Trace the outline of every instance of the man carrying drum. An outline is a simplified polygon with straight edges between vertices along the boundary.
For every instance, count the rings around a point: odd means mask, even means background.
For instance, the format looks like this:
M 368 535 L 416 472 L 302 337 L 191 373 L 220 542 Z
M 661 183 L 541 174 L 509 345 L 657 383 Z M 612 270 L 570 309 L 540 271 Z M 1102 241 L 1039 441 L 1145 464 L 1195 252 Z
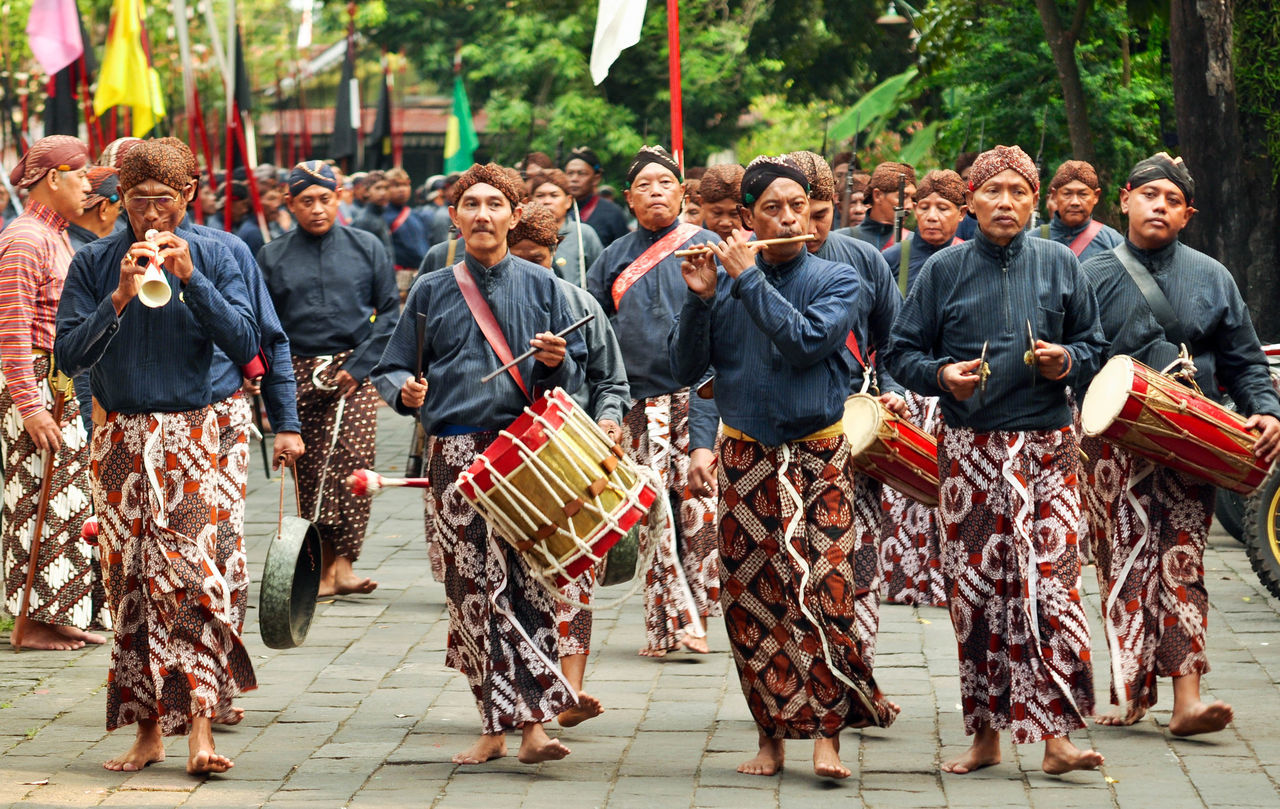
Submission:
M 801 241 L 763 246 L 739 231 L 681 267 L 688 290 L 669 342 L 670 367 L 676 380 L 690 385 L 714 366 L 716 402 L 724 422 L 719 457 L 719 545 L 723 567 L 725 620 L 744 694 L 758 729 L 759 752 L 737 769 L 751 775 L 774 775 L 783 768 L 785 739 L 814 738 L 814 769 L 819 776 L 845 778 L 851 774 L 839 758 L 839 734 L 844 727 L 892 724 L 899 710 L 880 694 L 861 654 L 855 612 L 853 480 L 848 471 L 849 452 L 841 423 L 853 359 L 844 342 L 854 322 L 857 295 L 864 293 L 855 269 L 811 256 Z M 788 157 L 759 157 L 748 166 L 741 182 L 745 224 L 762 240 L 803 236 L 809 229 L 808 180 L 799 166 Z
M 1101 725 L 1129 725 L 1140 720 L 1157 699 L 1156 677 L 1172 677 L 1174 696 L 1170 732 L 1182 736 L 1222 730 L 1232 719 L 1232 708 L 1220 700 L 1206 705 L 1200 698 L 1200 680 L 1209 671 L 1206 636 L 1208 602 L 1202 558 L 1214 508 L 1215 488 L 1175 470 L 1138 459 L 1118 446 L 1097 444 L 1089 464 L 1090 520 L 1105 532 L 1095 549 L 1113 671 L 1111 698 L 1119 709 L 1098 719 Z M 1114 355 L 1129 355 L 1158 371 L 1177 363 L 1184 342 L 1195 368 L 1182 367 L 1206 395 L 1216 399 L 1219 382 L 1226 387 L 1240 413 L 1250 415 L 1244 428 L 1260 432 L 1254 454 L 1269 465 L 1280 452 L 1280 407 L 1249 313 L 1228 270 L 1210 257 L 1180 243 L 1177 236 L 1193 216 L 1194 181 L 1183 162 L 1162 152 L 1136 164 L 1119 199 L 1129 222 L 1126 243 L 1087 261 L 1082 268 L 1099 301 L 1102 326 Z
M 944 569 L 952 584 L 949 608 L 960 652 L 960 682 L 965 732 L 975 738 L 967 752 L 941 766 L 945 772 L 961 774 L 1001 762 L 999 731 L 1009 729 L 1015 744 L 1045 743 L 1042 769 L 1051 774 L 1099 767 L 1102 755 L 1072 746 L 1067 734 L 1084 726 L 1094 704 L 1088 622 L 1079 597 L 1080 569 L 1076 534 L 1080 516 L 1079 453 L 1065 388 L 1086 386 L 1100 364 L 1105 347 L 1092 294 L 1080 274 L 1075 256 L 1064 246 L 1023 233 L 1038 198 L 1039 177 L 1034 163 L 1020 148 L 998 146 L 978 157 L 969 177 L 980 232 L 975 239 L 936 254 L 924 265 L 894 325 L 889 363 L 897 378 L 918 394 L 940 397 L 945 422 L 938 448 Z
M 506 733 L 522 730 L 519 760 L 528 763 L 565 758 L 570 749 L 547 735 L 542 725 L 576 704 L 576 691 L 559 668 L 556 638 L 556 604 L 513 546 L 497 535 L 457 489 L 457 477 L 516 419 L 539 391 L 559 386 L 571 394 L 583 384 L 587 350 L 579 333 L 554 336 L 574 322 L 572 313 L 553 273 L 508 253 L 507 232 L 521 220 L 522 184 L 496 164 L 473 165 L 451 189 L 450 215 L 465 241 L 465 256 L 451 269 L 427 274 L 413 284 L 402 316 L 372 377 L 385 400 L 403 415 L 419 415 L 429 436 L 434 436 L 429 462 L 437 537 L 444 560 L 449 627 L 446 664 L 465 673 L 481 714 L 482 734 L 474 745 L 452 757 L 456 764 L 477 764 L 506 755 Z M 480 378 L 500 364 L 498 357 L 529 347 L 537 352 L 484 385 Z M 418 314 L 426 315 L 422 345 L 416 335 Z

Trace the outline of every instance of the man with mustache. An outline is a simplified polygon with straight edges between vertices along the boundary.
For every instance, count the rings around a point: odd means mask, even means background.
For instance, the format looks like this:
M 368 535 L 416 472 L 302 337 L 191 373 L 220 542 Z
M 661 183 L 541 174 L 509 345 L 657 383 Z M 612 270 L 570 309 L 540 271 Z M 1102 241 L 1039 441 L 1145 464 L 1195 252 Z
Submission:
M 945 418 L 938 449 L 944 567 L 953 585 L 949 608 L 959 648 L 961 699 L 965 731 L 975 739 L 966 753 L 943 764 L 943 772 L 963 774 L 1001 762 L 1000 730 L 1010 730 L 1014 743 L 1045 742 L 1042 770 L 1054 774 L 1101 766 L 1101 755 L 1075 748 L 1067 737 L 1093 710 L 1088 621 L 1079 598 L 1081 566 L 1075 538 L 1080 518 L 1079 452 L 1065 387 L 1084 389 L 1097 371 L 1106 347 L 1094 301 L 1073 254 L 1060 244 L 1028 237 L 1024 230 L 1038 199 L 1039 177 L 1033 161 L 1018 147 L 998 146 L 980 155 L 970 170 L 971 203 L 981 229 L 975 239 L 937 253 L 926 262 L 893 327 L 889 364 L 898 379 L 919 395 L 939 397 Z M 1028 366 L 1028 325 L 1039 339 Z
M 1200 698 L 1201 677 L 1209 671 L 1206 631 L 1209 609 L 1202 558 L 1214 508 L 1215 488 L 1174 470 L 1135 457 L 1117 447 L 1103 443 L 1090 460 L 1090 517 L 1096 532 L 1097 569 L 1104 600 L 1105 631 L 1112 658 L 1112 701 L 1118 709 L 1097 719 L 1103 725 L 1130 725 L 1141 719 L 1157 700 L 1157 677 L 1172 677 L 1173 711 L 1168 728 L 1180 737 L 1221 730 L 1233 719 L 1232 707 L 1219 700 L 1207 705 Z M 1229 271 L 1212 258 L 1180 243 L 1178 236 L 1193 216 L 1194 180 L 1182 160 L 1161 152 L 1134 165 L 1119 200 L 1129 222 L 1126 242 L 1089 260 L 1081 270 L 1099 300 L 1103 331 L 1112 344 L 1108 355 L 1127 354 L 1158 370 L 1177 361 L 1182 343 L 1191 351 L 1197 385 L 1212 398 L 1223 384 L 1242 414 L 1250 414 L 1245 427 L 1260 433 L 1254 454 L 1270 464 L 1280 448 L 1280 406 L 1248 310 Z M 1174 321 L 1163 322 L 1136 283 L 1134 271 L 1150 275 L 1172 312 Z M 1099 484 L 1104 479 L 1112 495 L 1107 497 Z
M 674 378 L 692 383 L 714 368 L 723 436 L 719 449 L 720 547 L 723 567 L 725 619 L 743 691 L 758 729 L 758 754 L 738 767 L 743 774 L 770 776 L 783 769 L 785 739 L 812 738 L 815 774 L 842 779 L 852 774 L 839 758 L 839 734 L 846 726 L 890 726 L 898 710 L 879 693 L 862 653 L 855 603 L 853 479 L 847 472 L 849 453 L 841 422 L 854 360 L 845 345 L 863 289 L 854 268 L 812 256 L 802 243 L 762 246 L 763 240 L 801 235 L 809 231 L 808 177 L 791 158 L 761 156 L 748 165 L 741 184 L 745 224 L 760 241 L 739 230 L 726 242 L 712 242 L 712 252 L 686 261 L 681 269 L 688 289 L 668 346 Z
M 1067 245 L 1082 262 L 1111 249 L 1123 242 L 1121 234 L 1112 228 L 1092 218 L 1093 211 L 1100 199 L 1100 187 L 1095 169 L 1086 161 L 1068 160 L 1060 165 L 1050 183 L 1050 206 L 1053 212 L 1050 222 L 1042 224 L 1035 235 Z
M 684 193 L 676 160 L 661 146 L 642 146 L 628 169 L 626 198 L 640 226 L 608 246 L 588 272 L 588 290 L 610 316 L 623 351 L 631 394 L 635 399 L 623 420 L 623 445 L 636 463 L 653 469 L 665 483 L 675 514 L 661 535 L 648 538 L 657 545 L 652 567 L 645 574 L 646 645 L 639 654 L 658 658 L 682 646 L 700 654 L 708 651 L 703 618 L 718 613 L 719 580 L 713 520 L 714 500 L 689 488 L 689 386 L 674 379 L 666 355 L 666 338 L 686 293 L 676 249 L 720 241 L 712 232 L 678 220 Z

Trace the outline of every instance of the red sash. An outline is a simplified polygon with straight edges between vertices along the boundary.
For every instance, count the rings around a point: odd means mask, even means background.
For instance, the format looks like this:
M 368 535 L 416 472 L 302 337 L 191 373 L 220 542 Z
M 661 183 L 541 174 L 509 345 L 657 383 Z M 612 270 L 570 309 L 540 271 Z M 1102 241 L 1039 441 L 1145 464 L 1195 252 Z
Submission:
M 1076 256 L 1080 257 L 1086 248 L 1102 229 L 1104 225 L 1096 220 L 1091 220 L 1090 224 L 1073 240 L 1069 247 Z
M 463 262 L 459 262 L 452 267 L 454 276 L 470 312 L 485 338 L 501 363 L 505 365 L 514 358 L 504 335 L 492 311 Z M 517 366 L 512 365 L 508 370 L 528 399 L 532 399 Z
M 953 238 L 950 246 L 953 246 L 961 244 L 965 241 L 957 236 Z
M 390 225 L 390 231 L 393 233 L 397 231 L 407 220 L 411 213 L 410 209 L 407 205 L 402 208 L 400 212 Z
M 853 331 L 850 331 L 846 338 L 845 345 L 849 349 L 860 366 L 866 367 L 861 354 L 858 341 Z
M 896 238 L 891 232 L 890 239 L 883 249 L 887 249 L 897 243 L 900 239 L 904 241 L 911 235 L 911 231 L 904 227 L 901 230 L 900 235 Z
M 600 198 L 598 194 L 594 194 L 591 199 L 587 204 L 579 206 L 579 220 L 586 223 L 596 208 Z
M 682 244 L 702 230 L 699 226 L 688 223 L 680 223 L 670 232 L 655 243 L 625 268 L 612 285 L 612 298 L 615 306 L 615 310 L 619 308 L 621 300 L 630 287 L 661 261 L 672 254 Z

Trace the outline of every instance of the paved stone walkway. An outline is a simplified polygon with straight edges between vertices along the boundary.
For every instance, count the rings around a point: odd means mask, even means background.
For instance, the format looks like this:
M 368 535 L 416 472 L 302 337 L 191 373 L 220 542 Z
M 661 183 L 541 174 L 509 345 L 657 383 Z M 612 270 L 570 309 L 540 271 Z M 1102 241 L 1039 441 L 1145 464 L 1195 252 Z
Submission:
M 1005 764 L 966 777 L 939 776 L 938 761 L 965 746 L 959 708 L 955 640 L 944 610 L 884 607 L 876 673 L 885 691 L 904 708 L 892 729 L 844 733 L 844 757 L 855 775 L 845 782 L 821 781 L 811 773 L 809 742 L 790 742 L 790 766 L 780 778 L 738 776 L 734 767 L 754 751 L 755 731 L 739 689 L 721 622 L 712 623 L 710 656 L 677 654 L 660 663 L 635 656 L 644 636 L 638 599 L 617 612 L 598 616 L 586 684 L 609 708 L 604 716 L 559 734 L 574 752 L 567 760 L 532 768 L 510 758 L 473 768 L 456 768 L 448 759 L 476 735 L 479 721 L 463 677 L 442 666 L 447 622 L 442 588 L 428 574 L 419 492 L 391 489 L 378 497 L 360 570 L 381 581 L 376 594 L 321 604 L 306 645 L 284 653 L 266 649 L 258 639 L 256 610 L 251 609 L 247 639 L 262 687 L 238 700 L 248 713 L 241 726 L 217 732 L 218 749 L 237 760 L 231 774 L 199 782 L 184 775 L 185 740 L 170 740 L 168 761 L 135 774 L 106 772 L 100 762 L 128 747 L 132 733 L 105 734 L 103 685 L 109 654 L 105 648 L 72 653 L 12 653 L 0 643 L 0 804 L 27 807 L 173 807 L 374 808 L 589 807 L 981 807 L 1271 807 L 1280 805 L 1280 605 L 1263 593 L 1235 541 L 1215 531 L 1205 563 L 1212 602 L 1208 691 L 1236 706 L 1237 721 L 1225 732 L 1204 740 L 1175 740 L 1166 731 L 1170 690 L 1162 683 L 1162 703 L 1134 729 L 1089 728 L 1076 742 L 1093 744 L 1108 757 L 1103 771 L 1051 778 L 1038 771 L 1040 746 L 1005 750 Z M 259 464 L 250 483 L 249 553 L 256 577 L 274 524 L 278 489 L 264 480 Z M 380 469 L 393 473 L 402 465 L 409 423 L 381 410 Z M 1097 586 L 1086 570 L 1100 704 L 1106 703 L 1107 659 L 1097 622 Z

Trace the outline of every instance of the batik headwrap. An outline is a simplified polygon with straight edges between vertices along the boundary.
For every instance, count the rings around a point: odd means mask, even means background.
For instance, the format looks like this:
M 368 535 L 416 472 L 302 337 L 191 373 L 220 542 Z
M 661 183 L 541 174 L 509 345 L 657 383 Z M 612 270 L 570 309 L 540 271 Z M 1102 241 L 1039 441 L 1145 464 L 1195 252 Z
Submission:
M 114 140 L 108 144 L 98 158 L 98 165 L 120 169 L 128 152 L 142 142 L 142 139 L 134 137 L 124 137 Z
M 809 197 L 816 201 L 832 201 L 835 197 L 835 183 L 834 176 L 827 162 L 817 153 L 802 150 L 793 152 L 788 155 L 803 171 L 810 186 Z
M 42 138 L 34 143 L 9 174 L 9 183 L 18 188 L 30 188 L 42 179 L 49 171 L 65 167 L 63 170 L 77 170 L 84 167 L 89 161 L 88 150 L 84 143 L 74 137 L 66 135 L 53 135 Z
M 1049 190 L 1051 194 L 1060 188 L 1074 181 L 1078 181 L 1095 190 L 1100 187 L 1096 170 L 1089 162 L 1077 160 L 1067 160 L 1061 164 L 1055 173 L 1049 185 Z
M 1033 192 L 1038 191 L 1040 183 L 1038 170 L 1030 157 L 1018 146 L 997 145 L 993 149 L 983 152 L 971 165 L 969 175 L 969 189 L 974 192 L 993 177 L 1003 171 L 1012 169 L 1027 181 Z
M 645 145 L 639 150 L 628 169 L 626 177 L 627 186 L 630 187 L 639 173 L 649 164 L 656 164 L 668 169 L 675 177 L 680 178 L 680 167 L 674 157 L 662 146 L 649 146 Z
M 699 187 L 699 194 L 704 204 L 711 204 L 725 200 L 730 200 L 739 204 L 741 200 L 741 181 L 745 169 L 737 163 L 728 163 L 709 167 L 701 179 Z
M 555 168 L 544 170 L 530 178 L 528 186 L 531 197 L 542 185 L 551 184 L 557 186 L 567 195 L 571 195 L 568 177 L 563 171 Z
M 578 159 L 582 160 L 588 164 L 594 171 L 599 172 L 602 170 L 602 164 L 596 153 L 590 147 L 584 146 L 579 146 L 572 149 L 569 154 L 569 160 Z
M 885 193 L 896 193 L 899 187 L 900 177 L 905 175 L 907 185 L 913 186 L 917 184 L 917 176 L 914 168 L 910 164 L 894 162 L 885 162 L 876 166 L 870 177 L 869 184 L 869 189 L 877 189 Z
M 741 183 L 743 205 L 752 206 L 775 180 L 786 178 L 793 180 L 808 192 L 810 188 L 809 182 L 802 169 L 788 156 L 773 156 L 761 155 L 752 160 L 745 170 Z
M 332 167 L 322 161 L 312 160 L 297 164 L 291 171 L 288 178 L 288 189 L 291 196 L 296 197 L 310 186 L 317 185 L 331 191 L 336 191 L 339 187 L 337 178 Z
M 120 198 L 118 171 L 112 168 L 97 166 L 92 166 L 87 173 L 91 188 L 90 194 L 85 198 L 84 209 L 87 211 L 102 202 L 117 202 Z
M 169 144 L 151 140 L 134 145 L 128 152 L 120 169 L 119 184 L 121 191 L 125 192 L 144 181 L 153 180 L 177 191 L 182 191 L 191 181 L 191 176 L 185 159 L 181 152 Z
M 468 169 L 449 190 L 450 203 L 455 206 L 465 192 L 478 183 L 484 183 L 492 186 L 501 192 L 510 202 L 513 209 L 520 204 L 523 196 L 523 184 L 517 173 L 514 177 L 496 163 L 475 164 Z
M 199 166 L 194 154 L 188 145 L 180 139 L 175 137 L 165 137 L 161 138 L 157 138 L 156 142 L 162 143 L 170 146 L 182 155 L 186 168 L 192 179 L 198 179 L 200 174 L 199 170 Z
M 524 240 L 528 240 L 554 251 L 559 243 L 558 229 L 554 215 L 549 207 L 532 201 L 524 206 L 520 221 L 508 231 L 507 238 L 508 246 L 513 246 Z
M 926 174 L 917 187 L 915 198 L 917 202 L 935 193 L 958 207 L 965 205 L 965 191 L 964 182 L 956 172 L 949 170 L 934 170 Z
M 1186 197 L 1189 205 L 1192 201 L 1194 196 L 1195 182 L 1181 157 L 1173 157 L 1165 152 L 1160 152 L 1139 162 L 1134 166 L 1129 176 L 1126 189 L 1131 191 L 1155 180 L 1166 179 L 1178 186 Z

